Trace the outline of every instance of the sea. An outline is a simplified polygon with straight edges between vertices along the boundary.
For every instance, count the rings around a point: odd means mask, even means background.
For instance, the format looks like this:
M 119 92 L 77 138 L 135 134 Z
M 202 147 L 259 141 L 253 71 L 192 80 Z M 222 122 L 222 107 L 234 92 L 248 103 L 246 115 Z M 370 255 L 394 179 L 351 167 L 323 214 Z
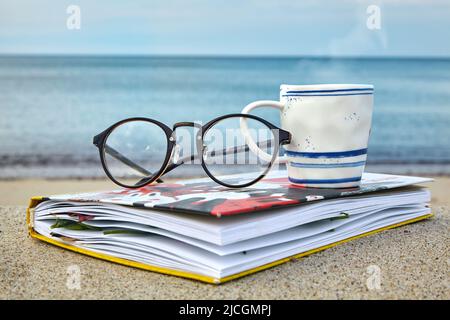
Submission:
M 198 121 L 204 123 L 218 116 L 230 113 L 239 113 L 244 106 L 255 100 L 279 100 L 279 84 L 360 83 L 374 84 L 375 89 L 373 123 L 369 145 L 367 170 L 377 172 L 440 175 L 450 175 L 450 59 L 408 58 L 357 58 L 279 57 L 168 57 L 143 56 L 0 56 L 0 179 L 29 178 L 100 178 L 105 176 L 100 164 L 98 150 L 92 145 L 92 137 L 115 122 L 128 117 L 138 116 L 154 118 L 170 126 L 178 121 Z M 279 124 L 279 115 L 275 109 L 254 112 L 275 124 Z M 180 171 L 181 175 L 195 174 L 187 168 Z

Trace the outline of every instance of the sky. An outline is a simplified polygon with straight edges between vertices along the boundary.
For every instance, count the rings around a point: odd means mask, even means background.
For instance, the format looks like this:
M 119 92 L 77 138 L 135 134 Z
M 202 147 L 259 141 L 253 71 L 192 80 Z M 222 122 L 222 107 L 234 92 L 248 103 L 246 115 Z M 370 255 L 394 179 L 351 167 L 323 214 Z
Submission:
M 368 1 L 348 0 L 332 1 L 304 0 L 165 0 L 161 1 L 125 0 L 1 0 L 0 5 L 0 54 L 73 54 L 166 55 L 209 55 L 346 56 L 373 56 L 450 57 L 450 0 L 410 0 Z M 80 10 L 80 29 L 67 28 L 67 20 L 73 18 L 66 8 L 75 4 Z

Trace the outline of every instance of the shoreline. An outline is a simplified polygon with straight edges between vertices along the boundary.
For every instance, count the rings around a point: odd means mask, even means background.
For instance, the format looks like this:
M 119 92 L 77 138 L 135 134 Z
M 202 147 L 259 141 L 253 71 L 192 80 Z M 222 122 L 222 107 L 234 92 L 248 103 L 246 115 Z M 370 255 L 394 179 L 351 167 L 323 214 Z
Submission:
M 0 205 L 12 205 L 27 206 L 32 196 L 46 196 L 58 194 L 75 193 L 115 190 L 121 188 L 108 179 L 104 178 L 87 179 L 47 178 L 25 178 L 21 179 L 7 179 L 9 180 L 0 179 Z M 436 180 L 422 185 L 430 189 L 432 198 L 431 204 L 435 206 L 450 206 L 450 176 L 440 176 L 426 175 Z M 166 179 L 167 182 L 172 182 L 180 179 Z
M 77 176 L 59 177 L 41 177 L 37 176 L 25 177 L 20 176 L 18 177 L 0 177 L 0 183 L 6 182 L 35 181 L 45 181 L 49 182 L 68 181 L 94 181 L 92 182 L 101 181 L 110 181 L 113 186 L 118 186 L 116 185 L 104 175 L 100 176 L 91 176 L 81 177 Z M 450 178 L 450 174 L 446 173 L 439 173 L 435 174 L 420 172 L 416 172 L 400 173 L 396 172 L 376 171 L 371 170 L 365 172 L 374 173 L 397 175 L 413 176 L 433 178 Z M 177 181 L 181 180 L 207 178 L 209 177 L 205 174 L 207 173 L 193 176 L 190 175 L 166 178 L 165 177 L 164 181 Z
M 8 166 L 0 166 L 0 181 L 39 179 L 46 180 L 63 180 L 67 179 L 74 180 L 98 180 L 105 179 L 105 174 L 100 165 L 96 166 L 86 166 L 82 165 L 69 167 L 65 166 L 51 166 L 47 165 L 25 166 L 20 165 Z M 450 177 L 450 163 L 382 163 L 370 164 L 366 164 L 365 172 L 404 175 L 439 177 Z M 204 174 L 199 164 L 186 164 L 181 172 L 178 172 L 175 179 L 185 179 Z M 274 165 L 273 170 L 278 169 Z

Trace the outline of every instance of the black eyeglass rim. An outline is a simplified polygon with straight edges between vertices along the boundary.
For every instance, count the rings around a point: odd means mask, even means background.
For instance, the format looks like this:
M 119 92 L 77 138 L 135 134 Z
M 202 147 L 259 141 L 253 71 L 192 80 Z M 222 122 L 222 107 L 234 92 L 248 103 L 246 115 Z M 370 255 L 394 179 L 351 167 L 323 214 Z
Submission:
M 118 185 L 127 188 L 139 188 L 149 184 L 157 180 L 164 175 L 172 157 L 173 148 L 176 144 L 174 137 L 173 139 L 176 128 L 183 126 L 199 127 L 196 137 L 197 155 L 201 162 L 201 165 L 206 174 L 214 181 L 219 184 L 229 188 L 242 188 L 247 187 L 256 183 L 265 177 L 272 167 L 280 149 L 280 145 L 285 144 L 290 142 L 291 137 L 290 133 L 274 125 L 268 121 L 255 115 L 247 114 L 234 113 L 221 116 L 214 119 L 201 126 L 193 122 L 179 122 L 174 124 L 172 129 L 163 123 L 154 119 L 142 117 L 133 117 L 121 120 L 112 125 L 97 135 L 93 139 L 93 143 L 99 150 L 100 158 L 102 166 L 108 178 Z M 218 122 L 232 117 L 242 117 L 256 120 L 262 123 L 272 130 L 277 130 L 279 141 L 275 145 L 275 149 L 269 164 L 262 174 L 255 179 L 247 183 L 238 185 L 232 185 L 217 179 L 208 169 L 203 156 L 203 139 L 206 132 Z M 164 131 L 167 142 L 166 156 L 160 168 L 152 177 L 141 183 L 131 186 L 123 183 L 114 178 L 107 167 L 105 155 L 105 145 L 108 137 L 117 127 L 126 123 L 135 121 L 144 121 L 149 122 L 158 126 Z
M 198 150 L 198 155 L 201 160 L 201 165 L 203 169 L 211 179 L 217 183 L 229 188 L 243 188 L 247 187 L 256 183 L 265 177 L 270 170 L 273 165 L 276 158 L 278 154 L 281 142 L 281 134 L 279 134 L 279 141 L 275 145 L 275 149 L 273 153 L 272 158 L 269 164 L 263 172 L 256 178 L 246 183 L 237 185 L 235 184 L 229 184 L 216 178 L 209 170 L 204 158 L 203 150 Z M 247 118 L 256 120 L 261 122 L 268 127 L 271 131 L 276 130 L 282 131 L 286 132 L 288 137 L 291 135 L 286 131 L 282 130 L 266 120 L 251 114 L 229 114 L 217 118 L 210 121 L 203 126 L 201 131 L 197 132 L 197 136 L 201 134 L 201 140 L 197 137 L 196 141 L 203 142 L 206 132 L 211 128 L 217 123 L 228 118 L 241 117 L 245 116 Z
M 175 143 L 175 142 L 170 139 L 173 133 L 173 132 L 168 126 L 163 123 L 156 120 L 150 118 L 140 117 L 133 117 L 131 118 L 124 119 L 112 125 L 99 134 L 94 137 L 93 141 L 94 145 L 98 147 L 101 162 L 103 169 L 108 177 L 115 183 L 120 186 L 127 188 L 139 188 L 144 186 L 157 180 L 164 172 L 170 160 Z M 105 145 L 108 138 L 111 133 L 118 127 L 126 123 L 135 121 L 140 121 L 149 122 L 160 127 L 164 131 L 166 138 L 166 155 L 164 160 L 157 172 L 153 176 L 149 181 L 145 181 L 140 184 L 138 184 L 131 186 L 123 183 L 117 180 L 111 173 L 108 168 L 106 159 L 105 154 Z

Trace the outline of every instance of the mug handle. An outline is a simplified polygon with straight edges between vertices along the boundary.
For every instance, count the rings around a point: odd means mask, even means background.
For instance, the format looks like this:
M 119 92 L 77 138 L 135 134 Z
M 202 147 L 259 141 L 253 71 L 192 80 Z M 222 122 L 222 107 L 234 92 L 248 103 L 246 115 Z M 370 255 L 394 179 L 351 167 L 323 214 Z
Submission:
M 246 121 L 241 121 L 241 129 L 246 137 L 246 141 L 251 151 L 258 155 L 260 157 L 269 162 L 273 157 L 259 148 L 252 138 L 248 131 L 248 127 Z M 251 110 L 258 108 L 267 107 L 275 108 L 281 111 L 284 107 L 284 104 L 278 101 L 266 100 L 259 100 L 261 101 L 256 101 L 249 104 L 240 112 L 243 114 L 249 114 Z M 277 156 L 273 163 L 288 163 L 286 156 L 281 157 Z

